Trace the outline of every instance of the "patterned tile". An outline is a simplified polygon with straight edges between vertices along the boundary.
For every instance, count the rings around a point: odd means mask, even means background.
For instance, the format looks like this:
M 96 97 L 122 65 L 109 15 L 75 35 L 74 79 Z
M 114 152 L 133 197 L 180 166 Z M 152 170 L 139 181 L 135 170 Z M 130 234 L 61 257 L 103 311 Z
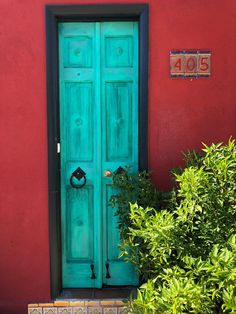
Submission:
M 116 307 L 113 307 L 109 308 L 103 308 L 103 314 L 117 314 L 117 308 Z
M 118 314 L 124 314 L 128 313 L 129 310 L 127 308 L 121 307 L 118 309 Z
M 91 307 L 99 307 L 100 303 L 99 300 L 89 300 L 87 303 L 88 306 Z
M 47 308 L 46 306 L 44 309 L 43 307 L 43 314 L 57 314 L 57 308 L 53 307 L 48 308 L 50 307 Z
M 73 307 L 73 314 L 87 314 L 87 308 L 85 307 Z
M 121 305 L 124 305 L 123 301 L 119 300 L 87 300 L 89 301 L 82 300 L 70 301 L 60 300 L 53 303 L 33 304 L 28 304 L 28 314 L 123 314 L 128 313 L 128 309 L 127 309 Z
M 72 314 L 72 308 L 70 307 L 59 307 L 58 310 L 58 314 Z
M 41 308 L 37 307 L 39 308 L 28 308 L 28 314 L 42 314 L 42 308 Z
M 102 314 L 102 309 L 99 307 L 88 307 L 88 314 Z

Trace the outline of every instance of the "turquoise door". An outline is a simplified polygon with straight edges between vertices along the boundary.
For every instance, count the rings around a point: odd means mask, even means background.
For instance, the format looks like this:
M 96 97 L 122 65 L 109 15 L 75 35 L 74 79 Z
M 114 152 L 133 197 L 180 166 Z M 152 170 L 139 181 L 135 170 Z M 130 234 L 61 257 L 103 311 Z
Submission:
M 138 22 L 100 22 L 92 23 L 82 22 L 80 23 L 59 23 L 59 67 L 60 119 L 61 154 L 61 214 L 62 236 L 62 275 L 64 288 L 77 288 L 88 287 L 101 288 L 103 284 L 108 285 L 135 285 L 139 282 L 132 265 L 125 263 L 122 259 L 118 258 L 119 250 L 118 246 L 120 241 L 115 210 L 109 207 L 109 199 L 112 194 L 111 178 L 104 176 L 106 170 L 114 171 L 120 166 L 132 166 L 133 171 L 137 171 L 138 167 Z M 74 188 L 70 183 L 71 174 L 79 167 L 86 173 L 86 184 L 80 189 Z M 72 183 L 77 184 L 73 178 Z

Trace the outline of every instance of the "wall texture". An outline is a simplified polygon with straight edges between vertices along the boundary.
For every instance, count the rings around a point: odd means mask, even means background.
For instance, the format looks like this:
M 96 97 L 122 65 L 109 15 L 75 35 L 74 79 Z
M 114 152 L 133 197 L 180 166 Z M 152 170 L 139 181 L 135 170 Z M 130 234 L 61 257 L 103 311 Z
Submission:
M 49 301 L 50 296 L 49 243 L 48 220 L 47 169 L 46 85 L 45 76 L 45 25 L 44 12 L 45 0 L 1 0 L 0 5 L 1 18 L 0 33 L 0 91 L 0 149 L 0 248 L 1 252 L 0 265 L 0 314 L 25 314 L 27 302 Z M 170 169 L 182 163 L 182 151 L 201 147 L 201 142 L 209 143 L 227 140 L 230 135 L 236 137 L 236 65 L 235 61 L 236 41 L 236 0 L 185 0 L 149 0 L 150 8 L 150 64 L 149 87 L 149 168 L 153 173 L 153 180 L 159 188 L 167 189 L 171 187 Z M 197 48 L 212 50 L 212 74 L 210 79 L 169 79 L 169 50 Z M 107 1 L 93 0 L 92 3 L 133 3 L 144 2 L 139 0 Z M 49 4 L 58 3 L 89 3 L 89 1 L 51 0 Z

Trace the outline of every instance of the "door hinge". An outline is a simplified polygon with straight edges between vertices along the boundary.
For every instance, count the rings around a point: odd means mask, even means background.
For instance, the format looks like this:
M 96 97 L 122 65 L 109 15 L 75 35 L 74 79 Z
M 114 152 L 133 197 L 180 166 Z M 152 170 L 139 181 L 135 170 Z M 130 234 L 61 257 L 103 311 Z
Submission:
M 59 141 L 57 144 L 57 153 L 60 154 L 60 149 L 61 147 Z

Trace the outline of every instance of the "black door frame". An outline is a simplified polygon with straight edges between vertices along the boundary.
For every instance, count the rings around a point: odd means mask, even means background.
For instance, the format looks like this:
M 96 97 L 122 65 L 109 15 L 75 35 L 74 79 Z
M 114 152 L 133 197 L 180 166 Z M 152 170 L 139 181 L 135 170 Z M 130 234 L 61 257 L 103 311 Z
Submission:
M 46 5 L 45 9 L 46 23 L 46 64 L 47 86 L 47 110 L 48 132 L 48 181 L 49 203 L 49 224 L 50 246 L 50 263 L 51 285 L 51 296 L 53 299 L 59 296 L 62 289 L 61 262 L 61 244 L 60 221 L 60 155 L 58 152 L 58 143 L 60 143 L 59 102 L 58 71 L 58 22 L 101 21 L 135 20 L 139 22 L 139 170 L 143 170 L 147 169 L 148 152 L 147 136 L 148 128 L 148 31 L 148 13 L 149 9 L 148 4 L 92 4 L 90 5 Z

